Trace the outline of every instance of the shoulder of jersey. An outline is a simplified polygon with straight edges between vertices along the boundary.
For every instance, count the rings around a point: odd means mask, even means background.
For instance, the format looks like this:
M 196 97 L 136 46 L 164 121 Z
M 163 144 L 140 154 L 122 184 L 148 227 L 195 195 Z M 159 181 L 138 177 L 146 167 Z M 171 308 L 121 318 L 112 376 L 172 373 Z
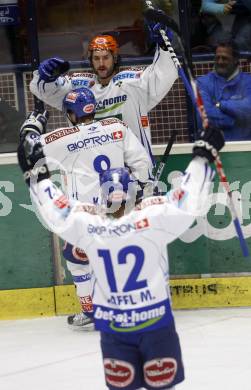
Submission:
M 44 140 L 45 144 L 49 144 L 50 143 L 58 140 L 63 137 L 76 133 L 80 131 L 79 127 L 75 127 L 69 127 L 59 128 L 46 134 L 42 135 L 42 137 Z
M 70 77 L 73 78 L 84 78 L 93 79 L 95 78 L 95 74 L 90 72 L 73 72 Z
M 113 82 L 121 81 L 125 80 L 129 81 L 133 79 L 137 79 L 140 78 L 141 74 L 144 69 L 143 67 L 130 67 L 130 68 L 122 70 L 113 77 Z
M 135 207 L 135 210 L 142 210 L 148 207 L 153 206 L 161 205 L 167 202 L 167 198 L 164 196 L 151 196 L 153 197 L 146 198 L 142 200 L 142 202 Z
M 143 70 L 147 67 L 145 66 L 130 66 L 124 69 L 122 70 L 126 72 L 128 71 L 135 72 L 140 72 L 145 71 Z
M 122 125 L 126 127 L 128 127 L 124 122 L 119 119 L 114 117 L 109 117 L 111 118 L 107 118 L 105 119 L 99 120 L 99 123 L 103 126 L 105 126 L 113 124 L 118 124 Z
M 81 72 L 83 73 L 74 73 L 70 76 L 70 80 L 73 87 L 76 88 L 81 87 L 85 87 L 90 88 L 94 86 L 95 82 L 95 74 L 86 72 Z
M 74 208 L 73 212 L 86 212 L 93 215 L 97 215 L 98 213 L 97 206 L 96 206 L 91 203 L 80 203 L 82 204 L 77 204 Z

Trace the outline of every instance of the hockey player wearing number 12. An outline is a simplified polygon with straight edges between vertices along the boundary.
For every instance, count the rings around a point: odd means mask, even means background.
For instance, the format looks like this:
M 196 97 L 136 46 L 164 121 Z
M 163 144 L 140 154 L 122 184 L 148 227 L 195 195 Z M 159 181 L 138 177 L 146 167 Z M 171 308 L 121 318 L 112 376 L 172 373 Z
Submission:
M 101 346 L 106 384 L 110 390 L 159 389 L 172 389 L 185 379 L 180 346 L 170 303 L 170 293 L 167 285 L 168 269 L 166 246 L 186 231 L 193 222 L 196 215 L 207 213 L 210 203 L 205 207 L 213 174 L 208 162 L 213 162 L 224 143 L 222 132 L 212 128 L 201 134 L 201 139 L 195 142 L 193 149 L 193 158 L 186 170 L 180 189 L 169 193 L 165 196 L 149 197 L 135 206 L 136 188 L 135 182 L 125 168 L 117 168 L 105 171 L 100 175 L 100 179 L 103 208 L 99 210 L 93 206 L 81 203 L 70 204 L 59 188 L 55 186 L 49 178 L 50 174 L 44 156 L 41 144 L 32 145 L 28 138 L 21 140 L 18 151 L 18 160 L 37 206 L 39 213 L 51 230 L 73 245 L 77 245 L 87 252 L 95 280 L 94 285 L 93 298 L 95 326 L 101 333 Z
M 178 75 L 170 55 L 165 46 L 159 33 L 154 31 L 154 26 L 148 26 L 153 43 L 158 44 L 152 64 L 144 69 L 119 71 L 120 62 L 119 49 L 116 39 L 109 35 L 99 35 L 93 38 L 89 44 L 88 51 L 88 57 L 94 73 L 86 72 L 63 76 L 69 68 L 69 63 L 58 57 L 48 59 L 41 63 L 38 70 L 34 72 L 30 87 L 31 92 L 44 102 L 62 111 L 64 98 L 68 92 L 81 86 L 90 88 L 94 94 L 97 102 L 95 118 L 99 119 L 111 117 L 117 117 L 122 120 L 129 126 L 145 149 L 149 157 L 151 171 L 154 164 L 151 145 L 151 137 L 148 116 L 148 112 L 158 104 L 170 90 Z M 81 313 L 74 316 L 69 316 L 68 320 L 73 326 L 81 324 Z
M 45 134 L 47 119 L 45 114 L 31 113 L 28 118 L 23 124 L 20 131 L 20 137 L 31 138 L 35 143 L 38 138 L 43 145 L 46 157 L 62 171 L 64 187 L 69 199 L 78 200 L 94 204 L 99 202 L 99 175 L 102 171 L 119 166 L 125 166 L 129 167 L 134 176 L 144 185 L 150 184 L 149 179 L 150 163 L 146 151 L 127 125 L 116 118 L 109 118 L 99 121 L 94 119 L 96 102 L 92 91 L 83 87 L 70 92 L 64 97 L 63 108 L 72 126 L 64 128 L 60 128 Z M 88 259 L 84 251 L 66 242 L 63 251 L 67 267 L 71 274 L 76 288 L 76 292 L 81 308 L 81 313 L 67 317 L 68 324 L 74 329 L 93 330 L 92 281 Z

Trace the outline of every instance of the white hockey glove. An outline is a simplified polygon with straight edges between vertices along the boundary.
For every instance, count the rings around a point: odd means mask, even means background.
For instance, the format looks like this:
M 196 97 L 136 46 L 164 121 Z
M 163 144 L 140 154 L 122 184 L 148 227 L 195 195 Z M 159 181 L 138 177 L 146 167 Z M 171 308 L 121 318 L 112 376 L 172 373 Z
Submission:
M 25 138 L 28 133 L 33 133 L 33 137 L 38 139 L 40 135 L 45 133 L 46 131 L 46 127 L 49 116 L 49 112 L 45 110 L 43 113 L 38 112 L 40 111 L 35 110 L 28 115 L 27 118 L 21 127 L 20 132 L 20 139 L 21 139 Z
M 199 139 L 195 141 L 193 148 L 193 156 L 197 156 L 204 157 L 211 163 L 212 162 L 217 158 L 218 154 L 218 153 L 223 147 L 225 143 L 223 133 L 220 129 L 212 127 L 210 127 L 207 129 L 202 131 Z

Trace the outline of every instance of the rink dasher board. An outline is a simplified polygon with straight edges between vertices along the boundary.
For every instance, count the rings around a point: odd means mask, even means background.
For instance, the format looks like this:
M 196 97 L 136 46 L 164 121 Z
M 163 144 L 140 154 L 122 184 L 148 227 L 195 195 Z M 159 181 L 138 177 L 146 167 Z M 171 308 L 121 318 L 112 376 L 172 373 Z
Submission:
M 190 279 L 176 279 L 171 281 L 171 285 L 173 305 L 174 309 L 186 309 L 216 307 L 226 307 L 251 306 L 250 277 L 246 276 L 239 277 L 237 273 L 237 277 L 212 278 Z M 75 297 L 74 287 L 71 285 L 52 287 L 32 288 L 16 289 L 17 285 L 16 283 L 7 290 L 0 290 L 0 319 L 7 319 L 28 318 L 44 316 L 50 316 L 68 314 L 80 311 L 78 303 Z M 227 143 L 222 152 L 247 152 L 251 151 L 251 141 L 247 142 L 239 142 Z M 173 146 L 171 154 L 189 154 L 192 150 L 192 144 L 178 144 Z M 0 154 L 0 165 L 17 164 L 17 159 L 15 153 Z M 159 157 L 165 149 L 165 145 L 154 145 L 154 154 Z M 215 270 L 211 270 L 207 273 L 202 271 L 197 273 L 205 274 L 219 272 Z M 238 257 L 235 261 L 239 263 L 242 259 Z M 239 272 L 246 271 L 239 268 Z M 47 286 L 51 285 L 48 281 Z M 234 272 L 230 270 L 226 272 Z
M 187 279 L 176 279 L 170 280 L 170 286 L 172 297 L 172 304 L 174 309 L 190 309 L 232 307 L 251 307 L 251 276 L 238 277 Z M 51 287 L 26 289 L 10 290 L 4 290 L 0 291 L 0 319 L 3 320 L 44 317 L 59 315 L 65 315 L 80 311 L 78 302 L 75 293 L 75 289 L 73 285 L 63 285 Z
M 221 152 L 232 152 L 251 151 L 251 141 L 240 141 L 236 142 L 227 142 Z M 183 143 L 181 144 L 177 144 L 173 145 L 172 150 L 171 148 L 170 154 L 183 154 L 192 153 L 192 149 L 193 145 L 192 143 Z M 0 153 L 0 165 L 13 164 L 17 164 L 17 157 L 16 153 Z M 165 150 L 166 146 L 166 145 L 161 144 L 159 145 L 153 145 L 153 154 L 156 156 L 162 156 Z

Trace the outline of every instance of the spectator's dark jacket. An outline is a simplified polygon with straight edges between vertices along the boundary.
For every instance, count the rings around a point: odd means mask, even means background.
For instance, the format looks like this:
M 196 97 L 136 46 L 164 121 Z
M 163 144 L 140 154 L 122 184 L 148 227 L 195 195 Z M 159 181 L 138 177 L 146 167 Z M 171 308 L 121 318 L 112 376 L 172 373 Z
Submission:
M 238 72 L 234 77 L 229 80 L 227 80 L 213 71 L 203 76 L 197 78 L 198 84 L 209 120 L 212 125 L 222 128 L 226 140 L 251 140 L 251 75 L 243 72 Z M 218 102 L 220 103 L 220 109 L 214 105 Z

